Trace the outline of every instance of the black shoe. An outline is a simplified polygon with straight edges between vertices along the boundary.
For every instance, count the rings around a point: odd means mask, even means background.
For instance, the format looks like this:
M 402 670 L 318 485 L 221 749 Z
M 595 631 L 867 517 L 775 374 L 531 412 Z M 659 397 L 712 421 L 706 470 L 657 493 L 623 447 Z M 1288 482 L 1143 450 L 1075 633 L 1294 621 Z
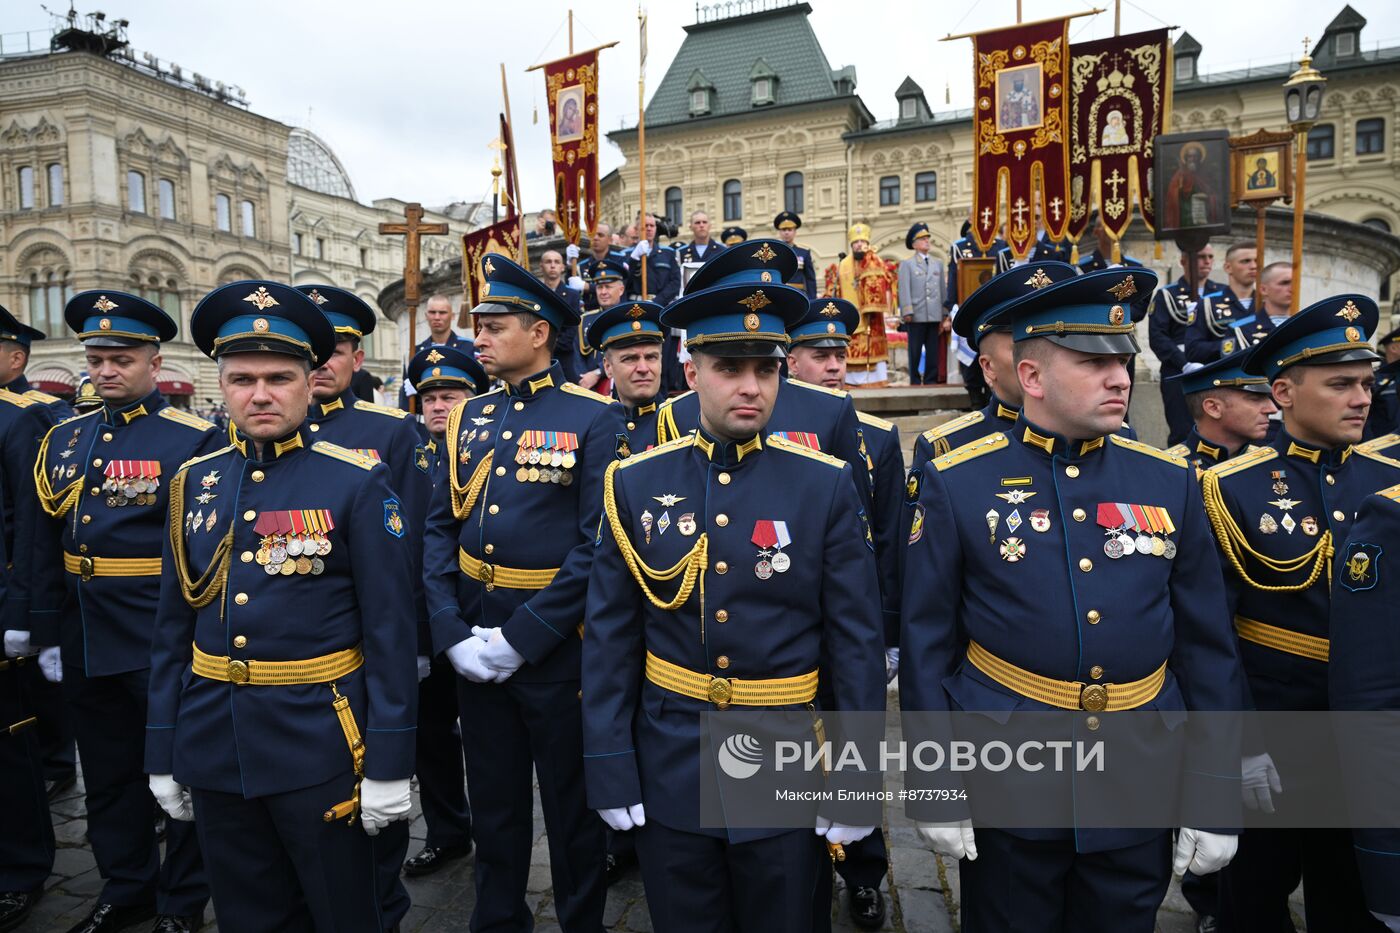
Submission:
M 68 933 L 115 933 L 129 926 L 154 918 L 156 914 L 154 905 L 140 905 L 130 906 L 99 903 L 87 917 L 69 930 Z
M 31 891 L 14 891 L 0 892 L 0 931 L 12 930 L 21 925 L 43 894 L 42 887 Z
M 620 854 L 615 854 L 610 852 L 606 854 L 605 870 L 607 885 L 611 886 L 622 878 L 630 868 L 637 864 L 637 857 L 634 850 L 630 849 Z
M 405 861 L 403 868 L 403 874 L 408 877 L 420 877 L 434 873 L 445 867 L 447 863 L 466 857 L 473 851 L 472 843 L 468 842 L 464 845 L 458 846 L 440 847 L 426 846 L 418 853 Z
M 876 887 L 856 886 L 851 889 L 849 908 L 852 921 L 861 929 L 876 930 L 883 926 L 886 915 L 886 908 L 882 894 Z
M 1213 915 L 1199 915 L 1197 923 L 1197 933 L 1216 933 L 1218 926 L 1218 921 Z
M 192 933 L 202 925 L 202 917 L 197 917 L 174 915 L 159 915 L 150 933 Z

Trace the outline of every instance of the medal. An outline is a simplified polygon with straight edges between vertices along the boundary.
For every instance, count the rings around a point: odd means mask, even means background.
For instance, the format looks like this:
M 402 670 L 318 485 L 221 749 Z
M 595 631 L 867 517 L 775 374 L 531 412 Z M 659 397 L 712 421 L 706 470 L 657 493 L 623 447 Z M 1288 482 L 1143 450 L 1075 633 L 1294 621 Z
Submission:
M 530 448 L 527 455 L 528 462 L 532 465 L 536 465 L 540 463 L 541 454 L 539 450 L 534 448 Z
M 1117 540 L 1125 555 L 1130 554 L 1135 552 L 1135 543 L 1131 535 L 1124 533 L 1118 533 Z
M 576 463 L 576 455 L 571 451 L 564 454 L 561 460 L 561 465 L 565 468 L 572 468 Z
M 1271 477 L 1274 481 L 1272 488 L 1273 492 L 1280 497 L 1284 495 L 1290 490 L 1285 480 L 1286 471 L 1282 470 L 1272 471 Z
M 528 463 L 528 451 L 523 447 L 518 448 L 515 460 L 518 464 L 524 465 Z
M 1031 512 L 1030 517 L 1030 526 L 1037 532 L 1042 533 L 1046 532 L 1050 529 L 1051 525 L 1050 517 L 1048 509 L 1038 509 Z
M 789 555 L 782 553 L 781 549 L 792 542 L 786 521 L 776 520 L 757 520 L 751 535 L 751 542 L 758 547 L 760 560 L 755 569 L 760 579 L 768 579 L 774 571 L 782 573 L 791 567 L 791 559 Z M 760 567 L 766 572 L 760 573 Z
M 1153 536 L 1151 546 L 1151 552 L 1153 556 L 1158 556 L 1160 557 L 1165 555 L 1166 547 L 1162 539 Z
M 1104 543 L 1104 553 L 1108 558 L 1116 560 L 1122 558 L 1125 553 L 1124 548 L 1117 537 L 1111 537 Z
M 563 461 L 563 454 L 559 451 L 555 449 L 550 456 L 550 465 L 556 468 L 561 466 Z
M 312 569 L 312 561 L 308 558 L 303 556 L 296 559 L 295 566 L 295 573 L 302 575 L 306 575 L 310 573 Z
M 264 565 L 264 570 L 267 575 L 279 575 L 279 569 L 278 565 L 269 563 Z
M 779 573 L 784 573 L 791 567 L 791 559 L 785 552 L 777 551 L 771 559 L 771 564 L 774 570 Z
M 653 514 L 648 510 L 644 510 L 640 520 L 644 531 L 645 541 L 649 545 L 651 538 L 651 533 L 653 525 Z
M 330 553 L 332 549 L 332 543 L 328 537 L 323 537 L 318 544 L 317 552 L 318 556 L 324 557 Z
M 528 469 L 522 466 L 517 469 L 515 476 L 518 482 L 524 483 L 528 481 L 529 474 L 528 473 Z
M 1145 534 L 1139 534 L 1134 542 L 1134 547 L 1137 553 L 1144 555 L 1150 555 L 1153 549 L 1152 538 Z
M 573 480 L 573 475 L 567 471 L 562 474 L 560 481 L 563 486 L 568 486 L 572 484 Z
M 275 536 L 270 551 L 271 563 L 280 565 L 287 560 L 288 554 L 287 548 L 285 543 L 281 536 Z
M 538 482 L 539 478 L 539 469 L 535 466 L 531 466 L 528 472 L 528 477 L 531 482 Z
M 1026 554 L 1026 549 L 1024 544 L 1019 538 L 1013 537 L 1009 537 L 1000 544 L 1000 552 L 1002 559 L 1008 562 L 1017 562 L 1023 558 Z
M 772 577 L 774 571 L 771 563 L 766 559 L 760 559 L 755 566 L 755 574 L 758 579 L 763 580 L 767 580 Z
M 1278 529 L 1278 525 L 1275 519 L 1266 512 L 1260 518 L 1258 526 L 1259 530 L 1262 534 L 1271 535 L 1276 533 Z
M 550 482 L 557 484 L 561 484 L 563 475 L 562 469 L 558 468 L 553 468 L 550 472 Z
M 1309 536 L 1317 536 L 1319 532 L 1319 525 L 1317 519 L 1312 516 L 1307 516 L 1301 520 L 1300 525 L 1304 533 Z
M 1168 538 L 1164 543 L 1163 555 L 1166 559 L 1171 560 L 1177 555 L 1177 544 Z
M 285 561 L 279 565 L 278 572 L 283 576 L 289 576 L 296 573 L 296 566 L 294 562 L 290 561 Z
M 311 559 L 311 566 L 310 571 L 312 575 L 319 575 L 323 573 L 325 568 L 324 561 L 317 557 Z
M 254 555 L 255 560 L 258 564 L 266 566 L 270 564 L 270 555 L 268 550 L 265 546 L 259 548 Z
M 286 553 L 288 557 L 295 558 L 300 557 L 303 552 L 303 542 L 299 536 L 292 536 L 286 545 Z

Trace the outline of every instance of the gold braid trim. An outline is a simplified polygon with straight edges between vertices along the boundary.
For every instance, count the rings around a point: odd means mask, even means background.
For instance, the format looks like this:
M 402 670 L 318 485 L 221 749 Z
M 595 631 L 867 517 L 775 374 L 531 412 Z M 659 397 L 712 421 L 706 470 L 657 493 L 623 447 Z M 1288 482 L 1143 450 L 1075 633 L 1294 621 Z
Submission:
M 169 494 L 169 534 L 173 549 L 173 561 L 184 599 L 193 609 L 202 609 L 221 596 L 226 588 L 232 547 L 234 522 L 230 521 L 229 528 L 216 548 L 210 565 L 198 579 L 192 581 L 184 547 L 184 526 L 182 507 L 188 471 L 181 470 L 171 479 Z
M 457 481 L 456 464 L 453 465 L 450 481 L 451 502 L 454 516 L 457 520 L 465 520 L 474 507 L 487 480 L 495 452 L 490 450 L 478 464 L 465 486 L 460 486 Z
M 1330 530 L 1323 533 L 1313 548 L 1296 558 L 1284 561 L 1273 559 L 1255 550 L 1224 505 L 1219 476 L 1213 470 L 1202 474 L 1202 489 L 1207 515 L 1223 552 L 1243 581 L 1251 587 L 1268 592 L 1299 592 L 1309 589 L 1320 577 L 1325 567 L 1327 571 L 1329 588 L 1331 583 L 1331 558 L 1334 552 Z M 1252 557 L 1268 570 L 1283 575 L 1303 571 L 1311 560 L 1313 565 L 1304 582 L 1298 585 L 1267 585 L 1254 580 L 1246 571 L 1243 561 L 1245 555 Z
M 61 518 L 70 510 L 80 497 L 83 479 L 81 475 L 59 492 L 54 491 L 49 481 L 46 468 L 47 452 L 52 432 L 48 432 L 41 443 L 34 466 L 33 476 L 38 498 L 44 511 L 52 518 Z
M 633 576 L 650 602 L 663 611 L 674 611 L 688 601 L 698 578 L 700 582 L 700 595 L 703 606 L 704 590 L 703 573 L 708 569 L 708 535 L 702 531 L 692 549 L 670 568 L 660 572 L 650 568 L 637 554 L 618 517 L 614 485 L 614 475 L 621 462 L 615 461 L 607 468 L 604 487 L 604 511 L 617 545 Z M 663 603 L 650 588 L 648 581 L 665 582 L 684 574 L 675 598 Z
M 658 446 L 678 438 L 679 434 L 674 418 L 673 410 L 670 404 L 666 404 L 659 409 L 657 419 Z

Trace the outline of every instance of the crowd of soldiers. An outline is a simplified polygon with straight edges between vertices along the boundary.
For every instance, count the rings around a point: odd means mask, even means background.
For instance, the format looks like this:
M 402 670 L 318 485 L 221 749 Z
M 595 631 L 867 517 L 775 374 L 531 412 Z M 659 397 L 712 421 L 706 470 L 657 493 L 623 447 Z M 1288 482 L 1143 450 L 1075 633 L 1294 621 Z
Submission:
M 209 902 L 225 931 L 394 931 L 410 907 L 402 875 L 424 875 L 475 852 L 473 931 L 528 931 L 534 784 L 541 798 L 558 925 L 566 931 L 600 931 L 610 879 L 637 862 L 656 930 L 828 930 L 834 851 L 857 925 L 881 927 L 886 854 L 882 828 L 816 816 L 810 829 L 718 827 L 701 815 L 701 716 L 727 710 L 882 711 L 895 676 L 904 711 L 1074 711 L 1091 734 L 1115 711 L 1378 709 L 1400 700 L 1400 643 L 1385 624 L 1395 585 L 1380 550 L 1400 543 L 1400 464 L 1380 452 L 1395 444 L 1394 332 L 1380 339 L 1388 362 L 1376 373 L 1377 304 L 1362 295 L 1336 295 L 1286 318 L 1207 281 L 1158 290 L 1155 274 L 1103 255 L 1079 268 L 1040 252 L 1014 262 L 957 306 L 952 327 L 974 352 L 989 394 L 986 406 L 922 434 L 907 472 L 896 426 L 857 410 L 845 387 L 846 348 L 861 320 L 850 301 L 816 296 L 810 258 L 790 244 L 801 219 L 779 214 L 779 237 L 687 246 L 697 267 L 680 290 L 677 254 L 656 247 L 654 218 L 631 253 L 555 254 L 541 279 L 502 255 L 486 256 L 471 342 L 450 332 L 450 307 L 428 305 L 430 332 L 406 372 L 419 416 L 357 400 L 349 388 L 376 316 L 356 295 L 332 286 L 235 281 L 201 298 L 190 319 L 192 341 L 217 364 L 227 431 L 170 406 L 156 387 L 162 348 L 178 327 L 159 306 L 118 290 L 83 291 L 65 307 L 99 402 L 81 414 L 29 387 L 22 373 L 37 331 L 0 311 L 0 491 L 3 501 L 5 659 L 0 678 L 0 930 L 18 927 L 41 896 L 55 856 L 39 720 L 69 721 L 83 765 L 90 842 L 105 886 L 77 931 L 199 929 Z M 1303 879 L 1308 930 L 1400 929 L 1399 845 L 1389 832 L 1288 829 L 1299 762 L 1274 757 L 1267 734 L 1245 743 L 1239 772 L 1183 776 L 1270 815 L 1278 828 L 1016 829 L 978 818 L 975 805 L 910 801 L 906 809 L 935 853 L 961 860 L 962 927 L 969 931 L 1149 930 L 1175 870 L 1207 930 L 1289 930 L 1288 896 Z M 1170 383 L 1194 422 L 1169 452 L 1139 442 L 1126 422 L 1138 321 L 1152 309 L 1151 332 L 1210 321 L 1216 353 L 1187 358 Z M 410 781 L 416 774 L 427 830 L 425 847 L 409 858 Z M 166 817 L 163 853 L 152 818 L 152 796 Z

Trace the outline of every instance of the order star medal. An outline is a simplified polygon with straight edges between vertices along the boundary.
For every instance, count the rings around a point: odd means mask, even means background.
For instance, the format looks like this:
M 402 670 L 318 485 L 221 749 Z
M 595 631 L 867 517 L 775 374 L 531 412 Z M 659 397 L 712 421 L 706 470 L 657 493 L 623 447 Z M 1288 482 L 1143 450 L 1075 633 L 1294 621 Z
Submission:
M 1000 544 L 1000 553 L 1003 560 L 1013 563 L 1022 559 L 1026 553 L 1026 548 L 1024 542 L 1020 539 L 1016 537 L 1009 537 Z

